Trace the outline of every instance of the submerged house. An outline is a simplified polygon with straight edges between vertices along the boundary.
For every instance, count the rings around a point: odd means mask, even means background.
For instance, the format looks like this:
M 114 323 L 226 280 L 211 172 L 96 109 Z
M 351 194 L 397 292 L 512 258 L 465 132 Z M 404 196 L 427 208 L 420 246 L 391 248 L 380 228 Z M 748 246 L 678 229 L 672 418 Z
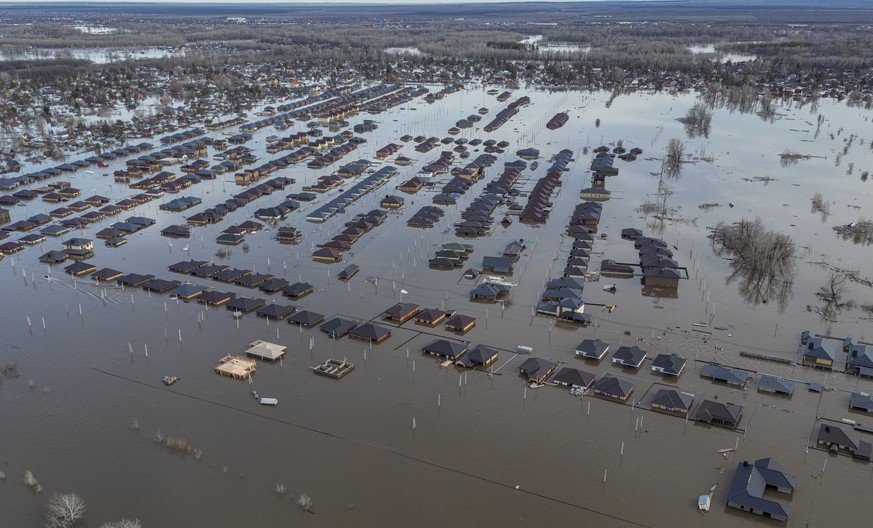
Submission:
M 711 400 L 704 400 L 698 408 L 695 414 L 695 420 L 712 425 L 717 425 L 735 429 L 739 424 L 742 418 L 743 410 L 743 406 L 727 402 L 719 402 Z
M 638 369 L 642 364 L 646 357 L 646 352 L 635 346 L 621 346 L 615 352 L 612 359 L 613 364 L 628 368 Z
M 419 313 L 420 309 L 419 305 L 412 303 L 397 303 L 384 312 L 385 318 L 402 324 Z
M 833 369 L 836 352 L 840 349 L 840 344 L 838 341 L 824 337 L 811 337 L 807 339 L 801 360 L 802 365 L 817 368 L 829 370 Z
M 855 431 L 847 432 L 838 426 L 829 424 L 821 423 L 817 437 L 817 445 L 824 447 L 834 452 L 842 452 L 857 458 L 870 461 L 873 454 L 873 444 L 860 439 Z
M 544 383 L 556 368 L 558 364 L 536 357 L 530 357 L 519 366 L 519 374 L 527 380 L 533 382 L 540 384 Z
M 873 377 L 873 346 L 864 344 L 851 343 L 847 348 L 846 373 L 849 374 L 867 377 Z
M 658 410 L 685 415 L 690 411 L 694 398 L 694 394 L 673 389 L 659 389 L 653 398 L 651 404 L 652 408 Z
M 574 368 L 568 367 L 564 367 L 550 380 L 556 384 L 578 389 L 587 389 L 593 384 L 596 378 L 594 374 Z
M 661 353 L 653 360 L 651 370 L 664 375 L 673 376 L 680 376 L 686 365 L 686 359 L 674 353 L 670 354 Z
M 758 381 L 758 386 L 757 390 L 760 392 L 765 392 L 782 395 L 789 396 L 793 395 L 795 389 L 795 385 L 794 381 L 778 377 L 767 375 L 761 375 Z
M 456 360 L 455 365 L 470 368 L 487 368 L 498 359 L 498 350 L 484 345 L 478 345 Z
M 423 352 L 430 355 L 445 358 L 453 361 L 457 360 L 467 352 L 467 346 L 463 343 L 442 339 L 437 339 L 422 348 Z
M 598 339 L 585 339 L 576 347 L 575 352 L 577 358 L 590 359 L 599 361 L 603 359 L 609 349 L 610 345 Z
M 613 376 L 609 374 L 604 374 L 593 386 L 593 390 L 595 394 L 606 398 L 622 401 L 626 401 L 630 396 L 634 389 L 634 385 L 630 382 L 621 378 Z
M 747 382 L 750 376 L 747 372 L 718 365 L 707 364 L 702 367 L 700 376 L 715 381 L 737 386 L 744 386 Z
M 789 495 L 793 494 L 796 478 L 784 472 L 782 467 L 773 458 L 764 458 L 751 463 L 747 461 L 739 463 L 728 493 L 727 506 L 782 521 L 786 521 L 789 514 L 789 506 L 765 497 L 765 490 L 774 490 Z
M 373 343 L 381 343 L 391 336 L 391 332 L 389 329 L 370 323 L 364 323 L 353 328 L 348 331 L 349 337 Z

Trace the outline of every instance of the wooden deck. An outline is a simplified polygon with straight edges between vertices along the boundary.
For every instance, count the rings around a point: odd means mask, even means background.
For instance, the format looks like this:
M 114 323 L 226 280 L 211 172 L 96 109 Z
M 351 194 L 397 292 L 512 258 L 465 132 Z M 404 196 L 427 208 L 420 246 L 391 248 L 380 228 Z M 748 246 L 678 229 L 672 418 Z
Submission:
M 249 359 L 237 356 L 228 355 L 219 360 L 219 365 L 215 368 L 215 372 L 220 375 L 232 377 L 236 379 L 243 380 L 248 379 L 256 370 L 256 361 L 253 359 Z

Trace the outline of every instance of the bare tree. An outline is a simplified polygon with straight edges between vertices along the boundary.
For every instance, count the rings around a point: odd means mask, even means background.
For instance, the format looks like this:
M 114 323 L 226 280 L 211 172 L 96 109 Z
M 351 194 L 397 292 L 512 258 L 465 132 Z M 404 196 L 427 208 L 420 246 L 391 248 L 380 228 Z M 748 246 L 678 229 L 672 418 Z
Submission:
M 686 134 L 692 139 L 698 136 L 709 138 L 712 118 L 712 112 L 704 103 L 698 103 L 688 110 L 684 117 L 679 119 L 685 126 Z
M 819 288 L 816 294 L 825 304 L 821 312 L 822 318 L 831 319 L 849 303 L 843 302 L 843 298 L 848 288 L 849 277 L 847 274 L 832 270 L 825 284 Z
M 312 509 L 313 500 L 307 493 L 302 493 L 296 498 L 295 502 L 301 509 L 307 512 L 312 513 Z
M 47 528 L 69 528 L 73 526 L 85 516 L 86 508 L 85 502 L 78 495 L 74 493 L 59 494 L 55 493 L 48 502 L 46 512 Z
M 129 520 L 131 519 L 122 519 L 114 522 L 105 523 L 99 527 L 102 528 L 141 528 L 142 526 L 138 519 Z
M 729 284 L 738 278 L 741 282 L 739 290 L 744 299 L 753 304 L 765 304 L 772 300 L 777 301 L 780 309 L 784 309 L 793 292 L 794 260 L 796 245 L 790 236 L 768 230 L 764 226 L 760 218 L 752 220 L 744 218 L 735 224 L 718 223 L 711 236 L 712 247 L 716 255 L 729 259 L 732 272 L 725 281 Z
M 669 178 L 678 178 L 681 172 L 681 165 L 684 154 L 684 144 L 678 138 L 671 138 L 667 145 L 666 154 L 662 164 L 662 173 Z

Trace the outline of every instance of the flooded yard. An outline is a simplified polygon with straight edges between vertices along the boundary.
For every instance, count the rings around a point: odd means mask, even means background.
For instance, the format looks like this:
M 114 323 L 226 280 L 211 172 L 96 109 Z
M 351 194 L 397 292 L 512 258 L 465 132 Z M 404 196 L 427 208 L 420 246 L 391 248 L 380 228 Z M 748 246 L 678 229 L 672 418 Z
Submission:
M 0 286 L 5 295 L 0 360 L 14 359 L 21 377 L 0 381 L 0 408 L 4 517 L 10 526 L 38 526 L 45 498 L 20 484 L 28 468 L 46 490 L 75 491 L 89 503 L 88 526 L 121 517 L 138 517 L 147 526 L 230 525 L 360 526 L 365 525 L 565 525 L 571 522 L 608 526 L 733 526 L 766 521 L 724 506 L 737 463 L 773 456 L 798 480 L 787 526 L 862 525 L 872 465 L 809 448 L 817 418 L 868 420 L 847 407 L 849 392 L 873 390 L 870 380 L 748 357 L 745 351 L 796 360 L 802 330 L 869 341 L 873 288 L 852 281 L 845 296 L 855 302 L 825 321 L 817 312 L 819 290 L 834 267 L 870 280 L 869 247 L 837 237 L 831 227 L 856 222 L 873 202 L 873 187 L 861 174 L 873 168 L 869 112 L 834 101 L 779 103 L 773 119 L 715 108 L 708 137 L 688 138 L 680 119 L 697 100 L 693 94 L 639 93 L 610 98 L 610 94 L 515 90 L 506 104 L 479 88 L 469 88 L 429 104 L 420 98 L 379 114 L 350 117 L 351 125 L 371 117 L 379 123 L 360 148 L 321 171 L 298 164 L 273 174 L 297 180 L 283 191 L 239 208 L 218 224 L 194 227 L 188 240 L 162 238 L 159 231 L 241 191 L 230 173 L 126 212 L 158 220 L 117 249 L 98 243 L 91 264 L 194 283 L 324 314 L 386 326 L 393 335 L 380 345 L 264 319 L 144 291 L 76 279 L 38 262 L 40 254 L 60 247 L 61 239 L 50 239 L 0 261 Z M 547 279 L 561 276 L 572 242 L 564 233 L 582 189 L 589 187 L 594 147 L 642 148 L 635 162 L 616 160 L 588 268 L 597 271 L 601 260 L 638 261 L 632 242 L 621 238 L 621 229 L 633 226 L 668 243 L 686 274 L 676 290 L 660 296 L 641 287 L 639 276 L 587 282 L 583 295 L 594 324 L 584 328 L 532 315 Z M 384 184 L 321 225 L 305 221 L 306 215 L 341 192 L 338 188 L 318 197 L 279 222 L 302 230 L 302 242 L 290 247 L 274 241 L 275 225 L 246 237 L 246 245 L 219 256 L 218 234 L 353 160 L 375 158 L 376 151 L 391 142 L 403 145 L 396 154 L 415 160 Z M 402 135 L 446 137 L 449 127 L 485 106 L 490 115 L 451 138 L 506 140 L 510 145 L 484 177 L 460 197 L 433 229 L 410 228 L 405 221 L 438 193 L 427 188 L 409 196 L 395 189 L 453 145 L 422 154 Z M 548 222 L 538 228 L 517 221 L 474 240 L 457 238 L 452 227 L 463 211 L 523 148 L 540 149 L 539 167 L 525 169 L 517 185 L 521 204 L 562 148 L 575 155 L 554 193 Z M 739 277 L 728 282 L 729 263 L 713 253 L 708 236 L 716 225 L 760 217 L 766 228 L 790 235 L 797 246 L 794 277 L 774 295 Z M 518 376 L 518 345 L 532 346 L 534 356 L 600 375 L 610 372 L 634 383 L 634 394 L 623 404 L 554 387 L 528 388 Z M 310 283 L 316 291 L 298 300 L 170 272 L 167 266 L 191 258 Z M 706 426 L 648 409 L 653 393 L 664 387 L 678 387 L 703 399 L 736 403 L 745 407 L 738 431 Z M 499 255 L 512 239 L 526 245 L 508 280 L 515 285 L 507 303 L 471 303 L 465 267 L 482 268 L 482 257 Z M 387 193 L 405 197 L 405 205 L 355 243 L 338 264 L 313 263 L 311 254 L 356 215 L 376 208 Z M 437 338 L 494 346 L 500 355 L 491 372 L 465 371 L 421 354 L 421 348 Z M 463 336 L 410 322 L 384 322 L 382 313 L 400 300 L 476 317 L 476 326 Z M 259 364 L 250 383 L 215 375 L 213 369 L 225 354 L 241 355 L 256 338 L 289 347 L 281 362 Z M 84 193 L 120 199 L 139 192 L 102 175 L 124 167 L 117 159 L 107 168 L 61 176 Z M 449 241 L 473 244 L 467 266 L 451 271 L 430 270 L 426 262 Z M 707 361 L 750 370 L 754 379 L 743 389 L 715 383 L 698 376 Z M 678 381 L 652 374 L 650 360 L 661 352 L 681 354 L 689 363 Z M 799 380 L 790 400 L 755 391 L 762 372 Z M 672 137 L 683 141 L 687 155 L 675 177 L 660 178 L 666 145 Z M 648 359 L 639 370 L 619 369 L 609 359 L 621 344 L 645 349 Z M 330 358 L 351 360 L 357 367 L 340 381 L 312 374 L 311 368 Z M 532 101 L 495 132 L 481 130 L 490 117 L 524 94 Z M 579 341 L 597 338 L 612 346 L 600 364 L 575 358 Z M 57 207 L 37 199 L 11 209 L 13 222 Z M 159 204 L 190 194 L 204 203 L 182 214 L 162 210 Z M 255 131 L 248 145 L 263 162 L 273 126 Z M 182 436 L 203 455 L 181 454 L 154 440 Z M 697 498 L 717 482 L 712 509 L 704 516 L 697 509 Z M 292 501 L 301 492 L 313 497 L 313 514 L 302 512 Z M 570 116 L 566 126 L 549 131 L 544 124 L 560 111 Z M 115 218 L 69 234 L 90 238 Z M 361 268 L 347 283 L 336 277 L 350 262 Z M 259 406 L 251 392 L 279 400 L 276 407 Z M 810 393 L 805 382 L 821 383 L 838 390 Z M 825 213 L 810 206 L 815 192 L 829 205 Z M 780 155 L 788 150 L 805 156 L 789 164 Z M 296 122 L 283 135 L 305 130 L 305 122 Z M 501 204 L 494 213 L 497 223 L 509 210 Z M 180 378 L 172 387 L 161 383 L 164 375 Z M 437 190 L 452 176 L 432 177 Z

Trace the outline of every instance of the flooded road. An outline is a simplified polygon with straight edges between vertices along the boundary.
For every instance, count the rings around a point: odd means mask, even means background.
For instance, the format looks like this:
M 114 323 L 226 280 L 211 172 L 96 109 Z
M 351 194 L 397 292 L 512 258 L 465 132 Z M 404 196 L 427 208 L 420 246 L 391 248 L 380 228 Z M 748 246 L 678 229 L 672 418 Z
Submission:
M 506 140 L 512 145 L 432 230 L 408 228 L 405 220 L 434 197 L 433 191 L 406 196 L 406 207 L 358 241 L 339 264 L 312 263 L 312 248 L 337 233 L 351 216 L 378 207 L 380 198 L 438 156 L 440 148 L 421 155 L 407 142 L 399 153 L 418 161 L 323 225 L 305 222 L 305 214 L 338 193 L 334 190 L 283 221 L 304 231 L 298 246 L 280 246 L 269 229 L 246 237 L 250 249 L 232 248 L 229 258 L 217 258 L 215 239 L 221 231 L 284 199 L 278 192 L 239 209 L 217 225 L 193 228 L 191 240 L 167 240 L 158 232 L 242 189 L 222 179 L 201 183 L 179 194 L 201 197 L 203 205 L 180 214 L 157 210 L 171 195 L 121 214 L 156 218 L 157 224 L 131 236 L 127 245 L 113 250 L 98 242 L 93 265 L 183 281 L 166 266 L 191 257 L 312 283 L 316 292 L 295 302 L 274 294 L 269 300 L 325 314 L 379 322 L 383 311 L 402 300 L 477 317 L 476 327 L 460 339 L 500 349 L 494 375 L 442 367 L 420 350 L 434 338 L 460 338 L 442 329 L 404 323 L 383 344 L 372 345 L 249 315 L 237 321 L 226 308 L 211 309 L 143 291 L 74 281 L 55 265 L 50 280 L 38 257 L 67 238 L 50 240 L 0 261 L 3 331 L 0 337 L 0 360 L 15 359 L 21 377 L 0 381 L 1 501 L 8 526 L 42 526 L 40 513 L 51 491 L 75 491 L 88 502 L 88 527 L 122 517 L 138 517 L 145 526 L 228 526 L 495 525 L 706 526 L 770 525 L 761 518 L 724 507 L 737 462 L 773 456 L 798 480 L 787 526 L 862 526 L 866 517 L 857 504 L 865 499 L 873 476 L 873 466 L 807 448 L 817 418 L 866 420 L 847 408 L 849 391 L 872 391 L 868 380 L 740 356 L 742 350 L 795 360 L 801 330 L 868 340 L 872 323 L 860 310 L 844 310 L 832 323 L 807 310 L 827 275 L 822 260 L 869 277 L 869 248 L 836 238 L 830 227 L 856 221 L 873 201 L 873 188 L 858 177 L 872 166 L 868 112 L 823 100 L 816 111 L 786 105 L 772 124 L 754 115 L 715 111 L 710 138 L 687 139 L 678 118 L 695 102 L 693 95 L 639 94 L 617 97 L 607 109 L 608 94 L 551 93 L 517 90 L 512 99 L 528 94 L 533 102 L 493 134 L 465 129 L 458 137 Z M 645 151 L 635 162 L 616 161 L 620 174 L 606 181 L 613 198 L 605 203 L 590 268 L 606 257 L 624 263 L 637 257 L 631 242 L 619 238 L 621 228 L 637 227 L 676 246 L 675 257 L 689 271 L 673 298 L 642 296 L 639 278 L 603 280 L 586 285 L 584 296 L 595 324 L 583 329 L 530 315 L 548 278 L 560 276 L 572 241 L 562 235 L 582 188 L 589 187 L 591 148 L 616 142 Z M 541 150 L 540 168 L 526 171 L 518 184 L 525 193 L 546 173 L 548 159 L 565 147 L 575 152 L 545 227 L 534 228 L 518 222 L 475 240 L 456 239 L 451 225 L 521 147 Z M 710 251 L 707 227 L 759 215 L 768 228 L 790 234 L 801 249 L 791 296 L 783 303 L 748 305 L 735 283 L 724 284 L 729 265 Z M 362 147 L 322 172 L 299 165 L 274 174 L 297 179 L 285 195 L 357 158 L 373 158 L 376 150 L 406 134 L 444 136 L 453 123 L 486 105 L 493 115 L 507 104 L 472 88 L 428 105 L 420 99 L 376 116 L 379 126 Z M 517 284 L 506 305 L 471 303 L 462 271 L 429 270 L 425 264 L 442 243 L 459 241 L 475 245 L 467 266 L 480 267 L 484 256 L 499 254 L 510 239 L 523 239 L 527 247 L 509 280 Z M 592 397 L 577 398 L 554 386 L 528 390 L 518 377 L 517 344 L 533 346 L 533 355 L 598 374 L 614 373 L 634 382 L 633 396 L 625 405 Z M 648 361 L 636 372 L 574 359 L 574 347 L 583 339 L 597 337 L 616 346 L 635 343 L 653 356 L 674 351 L 690 360 L 678 383 L 651 374 Z M 702 399 L 734 402 L 745 407 L 739 431 L 710 427 L 648 410 L 650 397 L 663 386 L 678 386 Z M 699 378 L 703 360 L 838 388 L 819 395 L 800 384 L 790 400 L 757 393 L 755 379 L 743 390 Z M 677 136 L 697 160 L 683 165 L 681 178 L 667 182 L 672 219 L 659 224 L 636 210 L 655 195 L 665 144 Z M 242 353 L 256 338 L 281 343 L 289 349 L 281 364 L 260 364 L 251 384 L 217 376 L 212 370 L 223 355 Z M 135 193 L 108 177 L 79 171 L 67 179 L 86 196 L 97 193 L 117 200 Z M 355 362 L 357 370 L 339 381 L 313 375 L 309 368 L 331 357 Z M 154 435 L 185 438 L 203 457 L 176 453 L 154 441 Z M 14 221 L 55 208 L 38 200 L 10 210 Z M 873 289 L 853 282 L 849 295 L 858 304 L 873 304 Z M 810 211 L 810 198 L 818 191 L 831 203 L 829 218 Z M 190 278 L 194 283 L 263 298 L 261 291 Z M 709 514 L 697 512 L 697 497 L 718 482 Z M 21 483 L 24 470 L 31 469 L 45 491 L 36 496 Z M 782 167 L 778 154 L 786 149 L 816 156 Z M 570 122 L 553 132 L 543 126 L 557 111 L 569 111 Z M 264 128 L 249 145 L 265 160 L 266 137 L 276 131 Z M 292 501 L 301 492 L 313 497 L 313 514 L 302 512 Z M 362 269 L 347 285 L 335 277 L 350 262 Z M 276 408 L 259 406 L 251 391 L 280 400 Z M 115 218 L 69 235 L 91 237 Z M 817 114 L 826 117 L 820 134 L 813 138 Z M 160 383 L 165 375 L 181 378 L 172 388 Z M 615 295 L 601 289 L 604 281 L 618 286 Z M 614 312 L 601 311 L 601 304 L 617 304 Z M 716 451 L 737 446 L 726 458 Z M 835 165 L 853 133 L 852 145 Z

